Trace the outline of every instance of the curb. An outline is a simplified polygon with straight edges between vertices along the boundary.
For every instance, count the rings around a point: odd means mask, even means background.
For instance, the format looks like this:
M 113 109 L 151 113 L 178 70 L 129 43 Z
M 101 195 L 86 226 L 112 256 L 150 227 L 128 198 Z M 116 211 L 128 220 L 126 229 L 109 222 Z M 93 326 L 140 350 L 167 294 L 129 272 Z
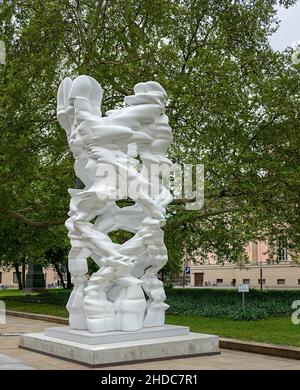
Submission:
M 274 356 L 284 358 L 300 360 L 300 348 L 296 347 L 283 346 L 279 345 L 246 341 L 239 340 L 235 339 L 221 338 L 219 344 L 220 348 L 229 349 L 239 351 L 256 353 L 266 355 Z
M 300 360 L 300 348 L 294 347 L 284 346 L 272 344 L 262 343 L 225 338 L 219 338 L 219 344 L 220 348 L 233 350 L 260 354 L 274 356 L 283 358 Z M 61 324 L 68 325 L 68 319 L 63 318 L 54 316 L 39 314 L 22 312 L 7 310 L 6 313 L 8 316 L 12 316 L 26 318 L 35 320 L 39 320 Z
M 11 316 L 25 318 L 36 320 L 40 320 L 44 321 L 51 322 L 55 323 L 68 325 L 68 319 L 63 318 L 54 316 L 40 314 L 21 312 L 9 310 L 6 310 L 6 315 Z

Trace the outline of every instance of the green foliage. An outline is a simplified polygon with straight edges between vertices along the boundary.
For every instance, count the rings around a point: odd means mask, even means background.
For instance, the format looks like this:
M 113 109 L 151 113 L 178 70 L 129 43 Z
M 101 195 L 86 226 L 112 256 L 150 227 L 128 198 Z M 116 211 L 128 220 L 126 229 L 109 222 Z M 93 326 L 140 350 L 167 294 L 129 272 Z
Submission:
M 167 302 L 170 306 L 167 314 L 178 315 L 183 315 L 195 317 L 200 316 L 205 317 L 224 318 L 241 321 L 245 320 L 250 321 L 274 317 L 279 317 L 290 316 L 293 311 L 291 307 L 293 301 L 300 300 L 300 292 L 292 290 L 283 291 L 269 290 L 270 291 L 251 290 L 246 296 L 246 301 L 245 310 L 242 309 L 241 294 L 234 290 L 228 289 L 224 290 L 200 289 L 166 289 Z M 54 290 L 48 289 L 45 293 L 25 295 L 20 295 L 0 296 L 6 302 L 21 302 L 33 304 L 66 305 L 70 294 L 70 290 Z
M 182 270 L 182 259 L 184 255 L 184 250 L 185 248 L 183 243 L 186 242 L 186 235 L 184 229 L 180 227 L 178 227 L 172 231 L 169 230 L 167 225 L 164 230 L 164 238 L 165 244 L 167 248 L 168 254 L 168 260 L 167 264 L 163 267 L 164 277 L 169 277 L 171 278 L 179 275 Z
M 174 143 L 169 157 L 175 162 L 205 165 L 205 206 L 200 210 L 187 212 L 183 206 L 172 206 L 165 233 L 170 260 L 165 271 L 171 275 L 179 272 L 179 262 L 185 250 L 191 255 L 196 248 L 200 257 L 206 259 L 208 251 L 214 253 L 222 261 L 246 261 L 243 248 L 246 241 L 258 239 L 271 239 L 284 229 L 292 252 L 300 249 L 299 193 L 300 189 L 299 160 L 300 139 L 299 104 L 300 73 L 299 66 L 291 65 L 289 49 L 284 53 L 273 52 L 267 38 L 276 29 L 276 0 L 260 1 L 237 0 L 135 1 L 44 1 L 2 0 L 0 12 L 0 39 L 6 43 L 6 66 L 0 65 L 0 204 L 2 237 L 14 233 L 13 237 L 25 237 L 26 246 L 21 245 L 22 256 L 37 257 L 41 246 L 45 249 L 51 247 L 53 233 L 66 240 L 66 230 L 62 227 L 66 217 L 69 201 L 67 189 L 74 186 L 73 163 L 63 130 L 58 125 L 55 112 L 57 88 L 63 77 L 88 74 L 100 81 L 104 89 L 103 112 L 121 103 L 124 96 L 130 94 L 135 83 L 145 80 L 156 80 L 164 86 L 169 95 L 167 111 L 174 134 Z M 279 2 L 287 7 L 296 2 L 287 0 Z M 12 250 L 19 247 L 17 243 L 10 243 Z M 18 224 L 22 224 L 23 231 L 20 235 Z
M 252 290 L 246 294 L 245 301 L 245 308 L 243 311 L 241 294 L 234 290 L 229 289 L 225 290 L 199 289 L 172 289 L 167 291 L 167 302 L 170 306 L 168 313 L 176 315 L 185 315 L 194 317 L 198 316 L 218 318 L 227 318 L 233 320 L 245 320 L 249 321 L 273 317 L 291 316 L 293 310 L 291 307 L 293 300 L 300 300 L 300 292 L 291 290 L 289 291 L 276 291 L 272 290 L 268 291 Z
M 93 273 L 98 271 L 99 269 L 98 265 L 94 262 L 94 260 L 89 257 L 87 260 L 88 266 L 88 271 L 89 275 L 93 274 Z
M 130 232 L 123 230 L 120 229 L 120 230 L 112 232 L 108 234 L 112 241 L 117 244 L 121 245 L 134 236 L 134 234 Z
M 33 304 L 38 304 L 61 305 L 66 305 L 70 294 L 72 290 L 67 290 L 63 289 L 59 290 L 53 290 L 49 289 L 45 291 L 47 292 L 37 294 L 17 295 L 11 295 L 0 297 L 6 302 L 12 301 L 15 302 L 25 302 Z

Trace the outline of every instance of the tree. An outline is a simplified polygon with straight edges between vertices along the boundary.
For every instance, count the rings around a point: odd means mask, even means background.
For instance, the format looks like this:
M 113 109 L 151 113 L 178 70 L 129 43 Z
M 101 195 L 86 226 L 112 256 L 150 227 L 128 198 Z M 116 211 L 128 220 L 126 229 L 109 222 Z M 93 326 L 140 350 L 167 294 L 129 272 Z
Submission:
M 40 229 L 29 229 L 26 225 L 18 223 L 14 220 L 8 221 L 1 220 L 0 225 L 0 238 L 1 242 L 0 251 L 0 266 L 9 270 L 9 269 L 13 268 L 17 278 L 19 289 L 25 288 L 25 276 L 26 266 L 29 261 L 41 262 L 40 257 L 43 251 L 43 247 L 45 244 L 45 232 Z
M 251 239 L 267 239 L 284 230 L 293 251 L 299 250 L 299 67 L 291 64 L 289 51 L 282 53 L 274 52 L 269 46 L 268 37 L 276 28 L 276 0 L 242 0 L 202 0 L 106 1 L 38 1 L 4 0 L 0 12 L 0 38 L 6 42 L 7 64 L 0 67 L 0 104 L 1 212 L 6 220 L 14 219 L 29 229 L 46 229 L 63 223 L 68 207 L 67 188 L 75 185 L 72 162 L 63 131 L 58 125 L 55 116 L 55 104 L 57 88 L 62 77 L 88 74 L 97 79 L 104 88 L 103 112 L 111 109 L 130 93 L 137 81 L 154 79 L 162 84 L 170 95 L 167 110 L 174 133 L 174 142 L 170 155 L 174 162 L 197 164 L 202 163 L 205 167 L 205 206 L 200 210 L 186 212 L 183 205 L 172 205 L 165 233 L 170 256 L 169 269 L 176 269 L 184 247 L 190 254 L 196 249 L 204 259 L 210 251 L 222 260 L 242 261 L 244 244 Z M 287 7 L 296 2 L 287 0 L 279 2 Z
M 49 262 L 53 267 L 57 273 L 60 280 L 61 286 L 64 288 L 71 289 L 72 287 L 70 274 L 68 268 L 67 257 L 69 249 L 68 247 L 61 248 L 61 247 L 54 246 L 54 247 L 49 248 L 45 253 L 44 257 L 46 262 Z M 64 276 L 65 272 L 67 275 L 67 285 L 66 285 Z

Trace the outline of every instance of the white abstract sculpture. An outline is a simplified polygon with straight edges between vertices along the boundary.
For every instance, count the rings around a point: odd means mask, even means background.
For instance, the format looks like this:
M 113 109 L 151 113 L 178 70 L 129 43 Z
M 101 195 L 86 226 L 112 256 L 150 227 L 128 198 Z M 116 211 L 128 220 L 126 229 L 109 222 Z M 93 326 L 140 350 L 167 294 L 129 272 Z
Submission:
M 171 161 L 164 157 L 172 141 L 172 136 L 165 110 L 166 94 L 163 88 L 156 82 L 138 83 L 134 89 L 134 95 L 126 97 L 124 107 L 108 112 L 106 117 L 101 117 L 102 88 L 92 77 L 80 76 L 73 81 L 69 78 L 64 79 L 59 88 L 57 114 L 59 123 L 66 130 L 69 145 L 75 160 L 74 168 L 76 175 L 84 185 L 84 189 L 69 189 L 71 197 L 69 217 L 66 223 L 71 243 L 71 250 L 69 254 L 69 269 L 72 275 L 74 287 L 67 305 L 70 327 L 74 329 L 87 329 L 91 332 L 104 332 L 116 330 L 133 331 L 146 327 L 164 325 L 165 311 L 168 307 L 164 302 L 166 298 L 162 282 L 157 278 L 157 272 L 167 263 L 167 252 L 164 244 L 162 227 L 165 223 L 166 206 L 172 201 L 167 180 L 160 182 L 161 170 L 171 166 Z M 120 229 L 127 230 L 135 235 L 122 245 L 112 242 L 109 233 Z M 87 280 L 87 260 L 90 256 L 100 268 Z M 129 197 L 134 201 L 133 205 L 120 208 L 115 202 Z

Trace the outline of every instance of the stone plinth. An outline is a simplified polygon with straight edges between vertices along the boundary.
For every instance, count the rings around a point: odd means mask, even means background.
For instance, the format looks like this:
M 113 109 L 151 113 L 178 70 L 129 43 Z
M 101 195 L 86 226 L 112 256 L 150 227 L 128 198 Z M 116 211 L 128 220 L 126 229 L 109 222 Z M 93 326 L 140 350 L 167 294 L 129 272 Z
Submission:
M 47 336 L 89 345 L 98 345 L 114 343 L 134 341 L 139 340 L 155 339 L 165 337 L 189 335 L 189 327 L 172 325 L 164 325 L 160 326 L 147 328 L 143 328 L 137 331 L 130 331 L 126 332 L 122 331 L 114 331 L 102 333 L 92 333 L 88 331 L 76 330 L 72 329 L 68 326 L 64 327 L 52 327 L 45 329 L 45 336 Z
M 94 367 L 103 365 L 120 364 L 149 360 L 162 359 L 218 354 L 219 352 L 219 337 L 214 335 L 201 334 L 197 333 L 189 333 L 189 328 L 171 325 L 165 325 L 160 327 L 144 328 L 136 332 L 122 332 L 90 333 L 86 331 L 77 331 L 73 330 L 68 327 L 55 327 L 46 329 L 44 333 L 34 333 L 21 335 L 20 340 L 19 347 L 30 350 L 77 362 Z
M 26 275 L 26 280 L 25 285 L 26 289 L 33 290 L 44 290 L 45 288 L 45 277 L 43 272 L 43 268 L 41 265 L 29 263 L 28 271 Z

